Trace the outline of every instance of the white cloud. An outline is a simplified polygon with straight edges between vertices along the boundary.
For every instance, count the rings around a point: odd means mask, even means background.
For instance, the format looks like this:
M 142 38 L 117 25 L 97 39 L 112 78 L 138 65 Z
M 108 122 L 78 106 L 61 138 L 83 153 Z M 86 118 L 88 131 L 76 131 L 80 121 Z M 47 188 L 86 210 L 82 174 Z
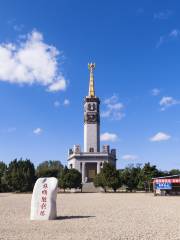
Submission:
M 66 89 L 66 81 L 58 64 L 58 60 L 59 52 L 56 47 L 46 44 L 44 41 L 42 33 L 35 30 L 22 38 L 16 43 L 0 43 L 0 81 L 19 84 L 29 84 L 27 85 L 38 84 L 47 87 L 48 91 L 58 91 Z
M 112 133 L 104 132 L 106 133 L 101 134 L 100 138 L 102 142 L 103 141 L 112 141 L 113 142 L 117 140 L 118 138 L 118 136 L 116 134 Z
M 7 129 L 7 132 L 10 133 L 15 132 L 17 129 L 15 127 L 11 127 Z
M 172 97 L 167 96 L 163 97 L 160 101 L 159 104 L 161 107 L 161 111 L 163 111 L 167 109 L 167 108 L 172 106 L 175 105 L 180 104 L 180 101 L 178 101 Z
M 158 133 L 152 137 L 150 139 L 151 142 L 155 142 L 166 141 L 170 139 L 171 137 L 171 136 L 165 133 L 161 132 Z
M 65 99 L 63 103 L 64 106 L 68 106 L 70 103 L 71 102 L 67 99 Z
M 159 13 L 154 13 L 154 19 L 163 20 L 167 20 L 173 13 L 173 11 L 169 10 L 164 10 L 166 11 L 157 12 Z
M 156 48 L 158 48 L 163 44 L 165 40 L 165 36 L 160 36 L 159 40 L 156 45 Z
M 19 31 L 23 31 L 21 30 L 25 27 L 23 26 L 25 25 L 17 23 L 16 19 L 14 18 L 13 18 L 9 20 L 8 19 L 7 24 L 15 30 L 13 31 L 21 32 Z
M 102 111 L 101 116 L 105 118 L 109 118 L 113 120 L 120 120 L 126 115 L 121 111 L 124 109 L 124 105 L 120 102 L 119 101 L 118 97 L 114 93 L 114 95 L 104 101 L 104 103 L 106 107 L 105 111 Z
M 155 88 L 151 90 L 151 94 L 154 96 L 158 96 L 160 93 L 161 92 L 160 89 L 156 88 Z
M 58 81 L 56 81 L 49 86 L 48 89 L 49 92 L 55 92 L 63 90 L 67 89 L 66 88 L 66 84 L 67 86 L 66 81 L 64 78 L 64 77 L 61 76 Z
M 158 48 L 165 42 L 169 42 L 169 41 L 177 39 L 180 35 L 180 31 L 177 29 L 173 29 L 168 35 L 160 36 L 159 40 L 156 45 L 156 48 Z
M 60 106 L 60 102 L 59 101 L 55 101 L 54 104 L 55 107 L 59 107 Z
M 114 95 L 109 98 L 105 99 L 104 103 L 107 104 L 114 104 L 118 102 L 118 96 L 114 94 Z
M 42 134 L 43 130 L 41 128 L 37 128 L 33 130 L 33 132 L 35 135 L 39 135 Z
M 60 101 L 56 100 L 54 103 L 54 107 L 65 106 L 71 105 L 70 104 L 70 100 L 68 99 L 64 99 L 64 100 L 61 104 Z
M 177 29 L 175 29 L 171 31 L 169 35 L 171 38 L 176 38 L 180 35 L 180 31 Z
M 20 25 L 15 24 L 13 27 L 14 30 L 18 32 L 23 31 L 21 30 L 25 27 L 24 26 L 23 24 L 18 24 Z
M 124 160 L 128 160 L 133 161 L 138 159 L 138 156 L 130 154 L 125 154 L 127 155 L 123 155 L 122 158 Z

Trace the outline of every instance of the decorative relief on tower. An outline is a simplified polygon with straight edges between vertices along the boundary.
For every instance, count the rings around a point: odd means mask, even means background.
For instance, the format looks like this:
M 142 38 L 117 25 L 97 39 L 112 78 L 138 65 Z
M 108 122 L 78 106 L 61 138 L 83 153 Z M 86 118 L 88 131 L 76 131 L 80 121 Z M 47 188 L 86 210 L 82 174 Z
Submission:
M 99 105 L 100 103 L 100 99 L 97 97 L 91 98 L 93 97 L 86 96 L 84 99 L 84 103 L 89 102 L 93 103 L 94 102 L 98 103 Z
M 84 123 L 91 124 L 99 123 L 99 115 L 97 113 L 93 113 L 87 112 L 89 113 L 85 113 L 84 118 Z
M 89 103 L 88 106 L 88 111 L 95 111 L 96 109 L 96 104 L 94 103 Z
M 91 102 L 87 101 L 89 102 L 85 102 L 84 109 L 84 123 L 91 124 L 99 123 L 100 122 L 99 111 L 99 103 L 94 101 Z M 96 99 L 95 97 L 94 99 Z

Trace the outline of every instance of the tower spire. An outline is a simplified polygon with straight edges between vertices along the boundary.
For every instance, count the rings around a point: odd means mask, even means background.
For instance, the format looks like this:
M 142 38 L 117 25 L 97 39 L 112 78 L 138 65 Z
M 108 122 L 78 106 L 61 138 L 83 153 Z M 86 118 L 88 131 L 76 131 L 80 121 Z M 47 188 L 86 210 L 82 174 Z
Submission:
M 91 97 L 95 97 L 94 82 L 94 73 L 93 72 L 95 68 L 95 63 L 88 63 L 88 68 L 90 72 L 90 76 L 89 87 L 89 95 L 87 96 Z

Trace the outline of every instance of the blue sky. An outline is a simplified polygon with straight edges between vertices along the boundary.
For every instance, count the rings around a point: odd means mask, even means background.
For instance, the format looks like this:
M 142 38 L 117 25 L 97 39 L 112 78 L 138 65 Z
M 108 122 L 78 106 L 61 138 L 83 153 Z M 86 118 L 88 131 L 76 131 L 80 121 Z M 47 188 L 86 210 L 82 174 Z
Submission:
M 36 0 L 28 1 L 0 1 L 0 160 L 8 163 L 16 157 L 30 158 L 36 165 L 45 160 L 59 160 L 66 164 L 68 148 L 75 144 L 80 144 L 83 149 L 83 97 L 87 95 L 89 76 L 87 62 L 96 62 L 95 77 L 96 94 L 101 100 L 101 134 L 102 144 L 110 144 L 112 148 L 117 148 L 118 158 L 118 167 L 122 168 L 130 163 L 143 163 L 149 161 L 162 169 L 180 168 L 180 95 L 179 91 L 180 87 L 180 4 L 178 0 L 171 1 L 157 0 L 129 1 L 107 1 L 78 1 Z

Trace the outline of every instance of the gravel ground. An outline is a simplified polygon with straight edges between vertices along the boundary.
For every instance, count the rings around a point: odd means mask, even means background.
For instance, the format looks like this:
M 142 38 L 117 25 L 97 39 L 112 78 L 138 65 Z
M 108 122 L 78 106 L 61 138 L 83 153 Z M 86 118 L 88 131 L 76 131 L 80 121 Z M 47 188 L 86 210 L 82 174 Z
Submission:
M 58 220 L 48 221 L 29 221 L 30 210 L 31 194 L 0 194 L 0 240 L 12 240 L 41 240 L 70 239 L 77 240 L 81 239 L 85 240 L 98 239 L 106 240 L 135 239 L 145 239 L 180 240 L 180 197 L 155 197 L 151 194 L 137 193 L 119 193 L 115 194 L 111 193 L 96 193 L 58 194 L 57 200 L 58 216 Z

